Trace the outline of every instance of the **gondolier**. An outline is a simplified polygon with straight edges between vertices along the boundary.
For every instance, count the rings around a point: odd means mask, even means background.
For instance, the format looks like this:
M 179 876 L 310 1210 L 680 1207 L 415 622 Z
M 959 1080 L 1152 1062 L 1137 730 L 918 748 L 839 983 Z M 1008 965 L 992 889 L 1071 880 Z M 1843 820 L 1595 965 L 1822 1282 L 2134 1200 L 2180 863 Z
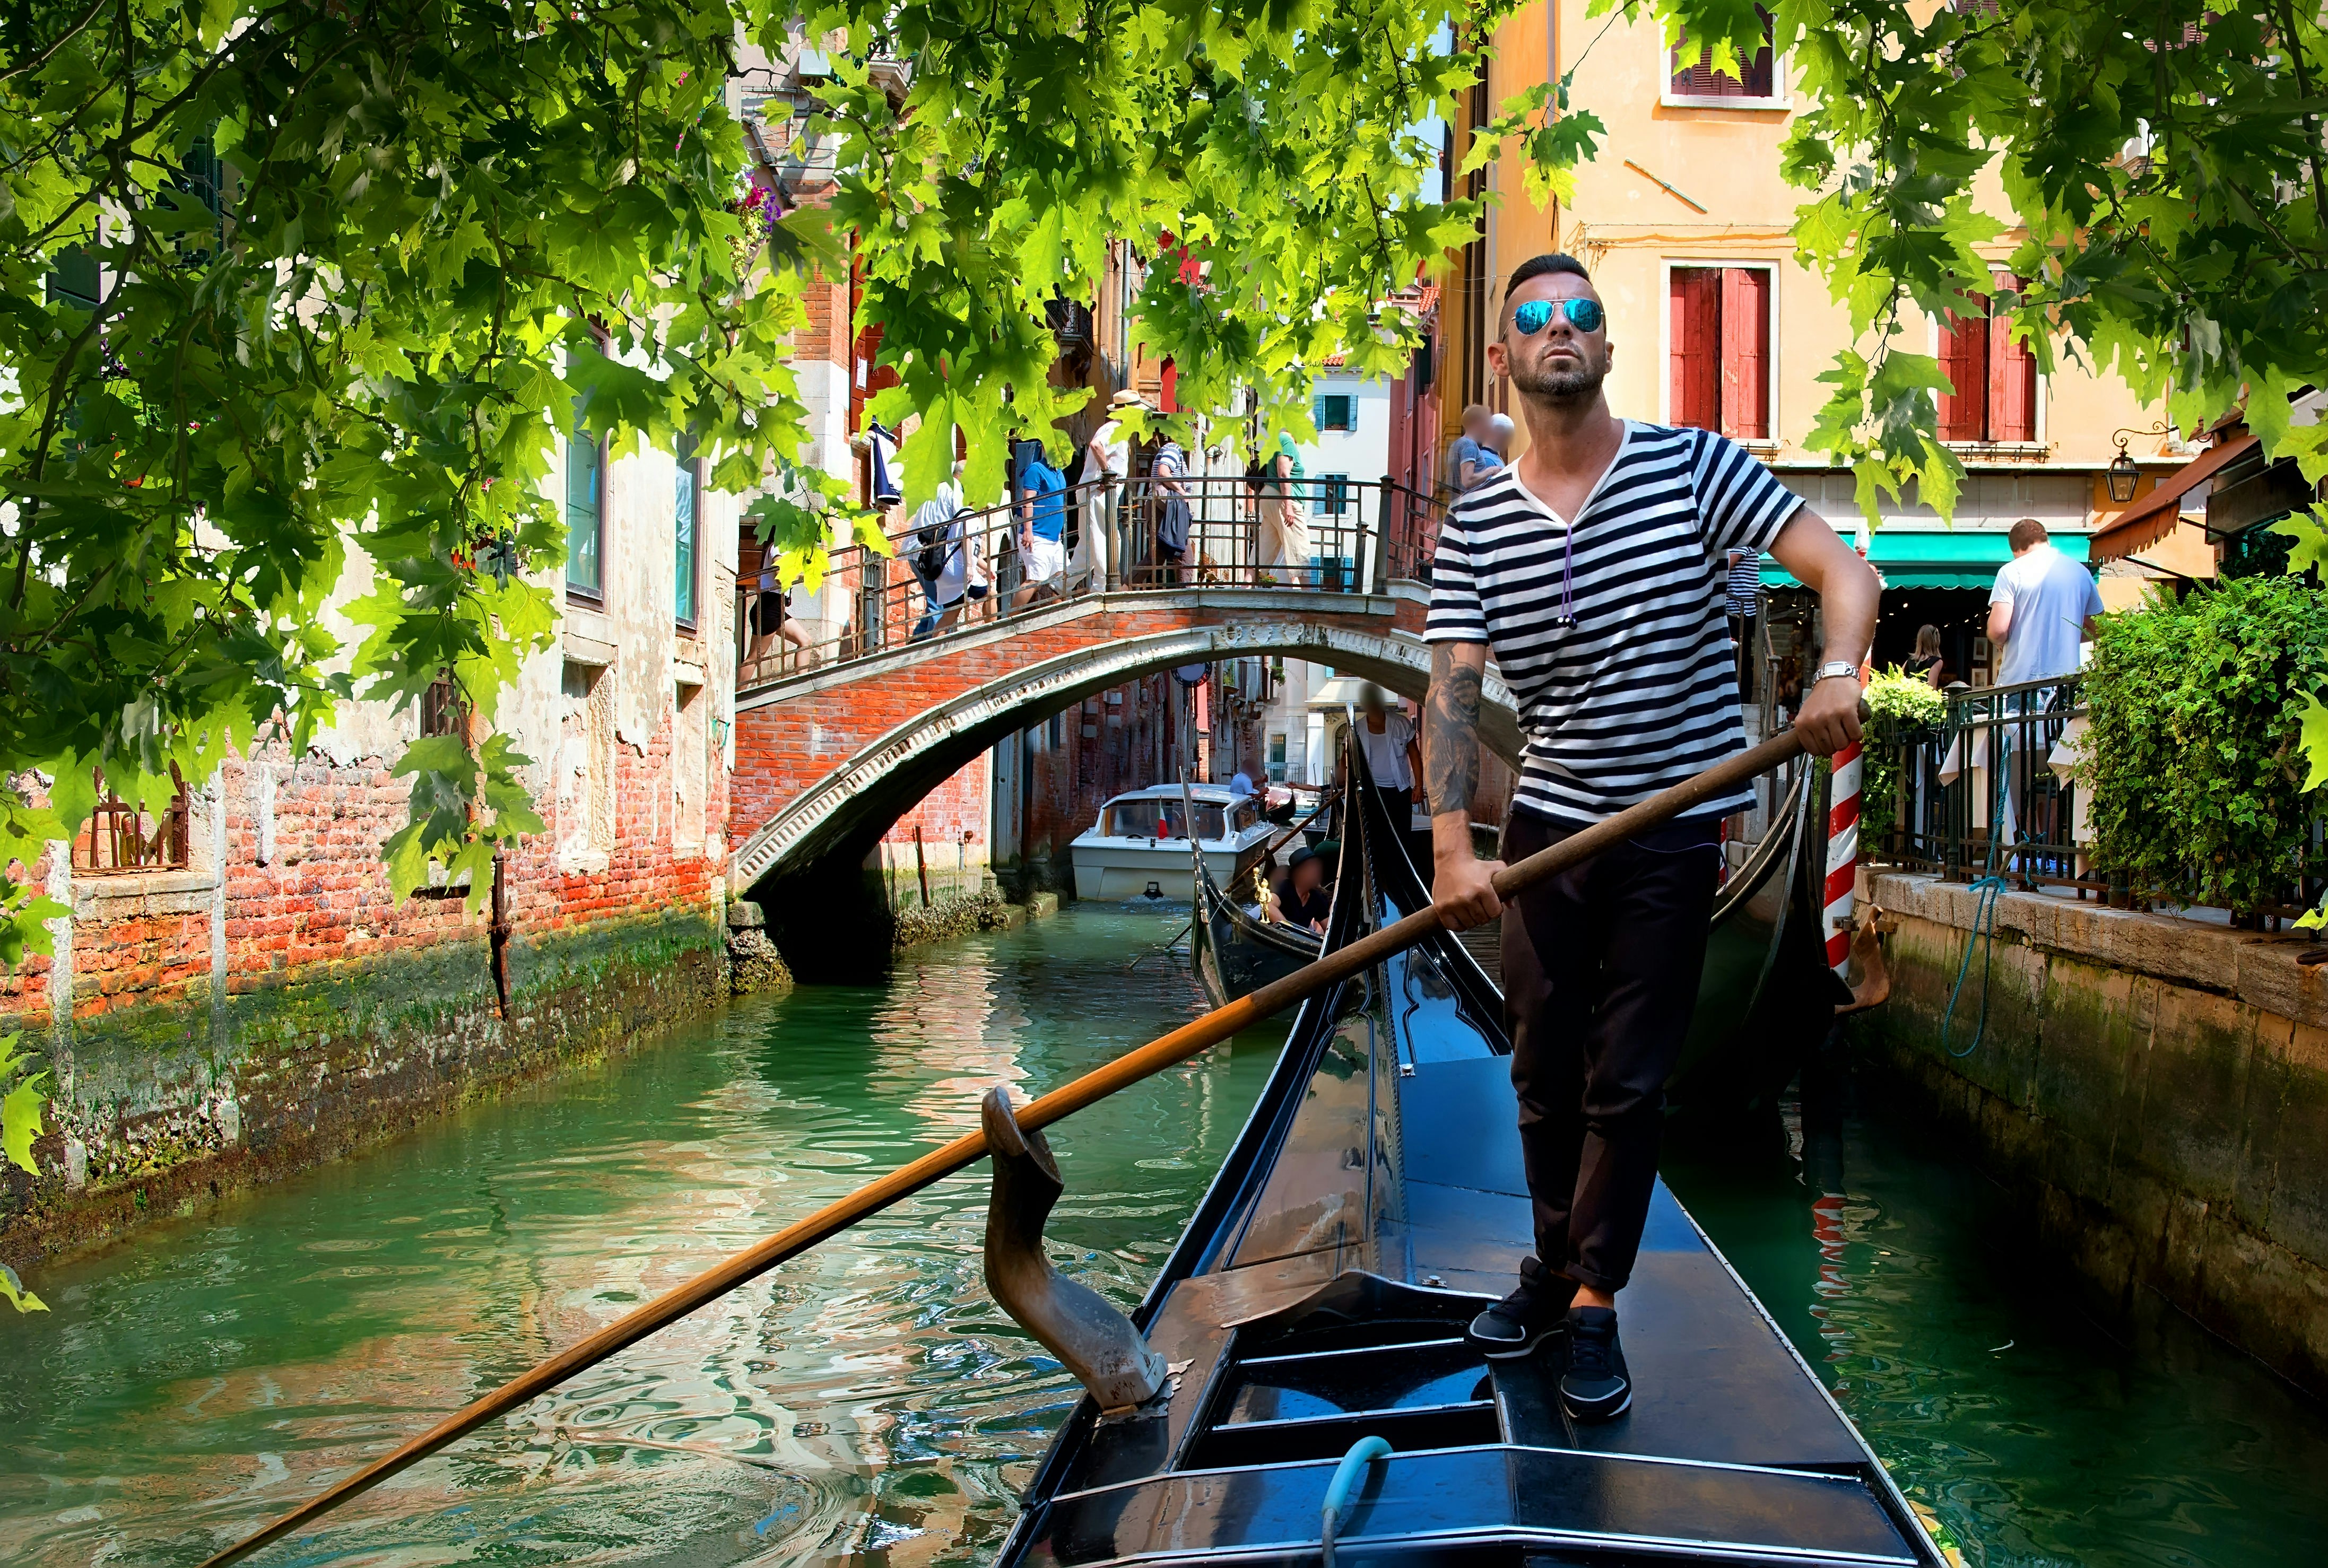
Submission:
M 1796 723 L 1811 752 L 1826 756 L 1859 736 L 1856 671 L 1875 628 L 1879 587 L 1873 569 L 1743 448 L 1716 433 L 1616 418 L 1601 389 L 1613 356 L 1601 303 L 1583 266 L 1566 255 L 1544 255 L 1514 271 L 1488 361 L 1518 395 L 1529 448 L 1454 503 L 1440 533 L 1426 634 L 1434 659 L 1422 738 L 1437 871 L 1432 898 L 1444 924 L 1459 931 L 1496 917 L 1502 906 L 1488 880 L 1500 865 L 1474 859 L 1469 810 L 1478 782 L 1481 674 L 1491 653 L 1517 701 L 1526 741 L 1504 844 L 1516 860 L 1742 750 L 1737 681 L 1722 595 L 1730 550 L 1765 551 L 1821 597 L 1827 646 Z M 1617 1335 L 1616 1297 L 1631 1274 L 1654 1186 L 1665 1082 L 1679 1054 L 1700 978 L 1717 878 L 1720 818 L 1752 803 L 1743 790 L 1522 893 L 1502 925 L 1502 970 L 1520 1130 L 1537 1245 L 1512 1294 L 1472 1321 L 1469 1338 L 1491 1356 L 1521 1356 L 1558 1336 L 1568 1356 L 1560 1396 L 1577 1420 L 1610 1419 L 1629 1408 L 1632 1389 Z

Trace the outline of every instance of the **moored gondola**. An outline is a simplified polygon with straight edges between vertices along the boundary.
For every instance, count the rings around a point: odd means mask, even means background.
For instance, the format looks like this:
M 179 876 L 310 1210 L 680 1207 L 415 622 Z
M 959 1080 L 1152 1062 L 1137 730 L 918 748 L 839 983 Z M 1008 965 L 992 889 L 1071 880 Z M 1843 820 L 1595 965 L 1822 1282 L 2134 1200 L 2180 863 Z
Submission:
M 1487 1362 L 1463 1342 L 1463 1322 L 1507 1287 L 1532 1239 L 1497 994 L 1458 943 L 1440 934 L 1304 1003 L 1247 1124 L 1135 1319 L 1158 1388 L 1108 1412 L 1084 1398 L 1037 1469 L 1000 1562 L 1018 1563 L 1350 1563 L 1896 1564 L 1938 1568 L 1942 1560 L 1866 1445 L 1712 1244 L 1661 1186 L 1624 1310 L 1638 1394 L 1629 1413 L 1600 1426 L 1572 1423 L 1554 1396 L 1554 1357 Z M 1424 892 L 1370 797 L 1348 815 L 1327 944 L 1337 948 L 1422 905 Z
M 1313 962 L 1322 951 L 1322 937 L 1311 930 L 1265 920 L 1252 914 L 1214 878 L 1206 856 L 1193 855 L 1194 907 L 1191 928 L 1193 964 L 1211 1003 L 1217 1008 Z M 1236 882 L 1267 875 L 1271 862 L 1265 850 L 1252 865 L 1240 867 Z

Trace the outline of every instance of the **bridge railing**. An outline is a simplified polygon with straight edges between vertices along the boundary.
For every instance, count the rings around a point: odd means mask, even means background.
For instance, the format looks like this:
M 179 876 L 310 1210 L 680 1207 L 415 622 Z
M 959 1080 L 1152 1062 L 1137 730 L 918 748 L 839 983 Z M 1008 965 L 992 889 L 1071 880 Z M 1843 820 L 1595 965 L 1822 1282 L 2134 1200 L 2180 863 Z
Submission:
M 1355 595 L 1380 592 L 1393 577 L 1426 579 L 1441 510 L 1437 500 L 1392 482 L 1320 476 L 1286 482 L 1283 494 L 1242 475 L 1078 484 L 1065 493 L 1068 520 L 1056 573 L 1047 573 L 1042 542 L 1028 549 L 1026 507 L 1008 502 L 963 511 L 941 528 L 916 529 L 915 513 L 894 514 L 887 555 L 853 545 L 833 551 L 825 586 L 816 596 L 769 594 L 748 579 L 738 584 L 738 690 L 747 689 L 934 638 L 981 630 L 1057 602 L 1100 592 L 1184 587 Z M 1117 549 L 1097 549 L 1098 539 L 1112 534 Z M 1170 549 L 1184 523 L 1186 540 Z

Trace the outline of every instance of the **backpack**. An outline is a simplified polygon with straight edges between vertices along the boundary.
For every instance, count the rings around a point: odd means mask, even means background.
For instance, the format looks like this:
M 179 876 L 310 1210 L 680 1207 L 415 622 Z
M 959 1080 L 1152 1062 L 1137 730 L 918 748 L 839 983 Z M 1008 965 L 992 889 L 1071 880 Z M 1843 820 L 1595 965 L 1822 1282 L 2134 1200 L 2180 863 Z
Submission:
M 932 500 L 924 503 L 915 515 L 917 549 L 913 559 L 917 575 L 925 582 L 934 584 L 943 574 L 953 546 L 950 537 L 960 511 L 960 500 L 951 485 L 942 485 Z

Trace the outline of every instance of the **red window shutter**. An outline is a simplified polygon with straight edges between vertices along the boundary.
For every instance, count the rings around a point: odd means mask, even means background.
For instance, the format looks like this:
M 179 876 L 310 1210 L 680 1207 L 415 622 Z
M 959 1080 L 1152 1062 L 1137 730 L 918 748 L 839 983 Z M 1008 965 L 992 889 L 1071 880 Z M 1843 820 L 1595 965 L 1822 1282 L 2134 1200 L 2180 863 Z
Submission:
M 1938 356 L 1940 370 L 1957 390 L 1939 394 L 1938 401 L 1938 434 L 1940 440 L 1953 442 L 1977 442 L 1988 439 L 1986 420 L 1988 323 L 1981 317 L 1963 317 L 1949 312 L 1940 323 Z
M 1721 430 L 1737 439 L 1760 440 L 1769 438 L 1770 269 L 1730 268 L 1722 273 L 1721 323 Z
M 1724 73 L 1716 75 L 1705 55 L 1688 70 L 1678 70 L 1679 41 L 1669 55 L 1672 94 L 1681 97 L 1769 99 L 1775 96 L 1775 61 L 1772 49 L 1767 44 L 1753 56 L 1741 61 L 1744 80 Z M 1772 17 L 1769 10 L 1757 6 L 1766 39 L 1771 35 Z
M 1159 378 L 1159 391 L 1160 411 L 1167 413 L 1179 412 L 1177 399 L 1177 365 L 1168 357 L 1162 363 Z
M 1706 97 L 1723 96 L 1727 80 L 1714 76 L 1706 59 L 1702 56 L 1695 64 L 1686 69 L 1678 68 L 1680 46 L 1678 41 L 1669 57 L 1669 64 L 1672 68 L 1671 90 L 1676 97 Z
M 1723 272 L 1716 268 L 1681 268 L 1671 270 L 1669 290 L 1671 371 L 1670 416 L 1674 425 L 1720 429 L 1722 413 L 1719 327 Z
M 2026 343 L 2013 341 L 2008 334 L 2008 318 L 1997 315 L 1988 322 L 1987 348 L 1989 357 L 1987 384 L 1989 439 L 1999 442 L 2033 443 L 2035 437 L 2036 376 L 2034 357 Z

